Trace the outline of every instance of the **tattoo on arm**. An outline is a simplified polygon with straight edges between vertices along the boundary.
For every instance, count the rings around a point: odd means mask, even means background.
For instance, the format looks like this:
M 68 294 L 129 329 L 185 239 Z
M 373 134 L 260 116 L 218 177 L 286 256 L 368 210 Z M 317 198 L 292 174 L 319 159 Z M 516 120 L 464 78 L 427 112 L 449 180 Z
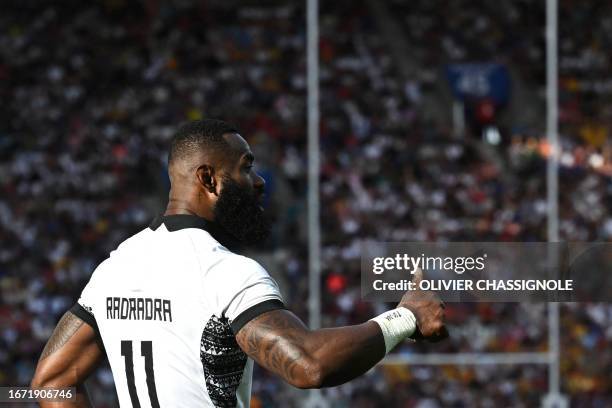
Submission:
M 279 375 L 286 381 L 300 388 L 323 387 L 342 384 L 364 373 L 384 357 L 385 352 L 384 341 L 380 328 L 376 323 L 368 322 L 358 325 L 316 330 L 310 331 L 298 317 L 286 310 L 278 310 L 264 313 L 247 323 L 236 335 L 236 339 L 243 351 L 264 367 Z
M 46 345 L 39 360 L 43 360 L 66 344 L 69 340 L 83 324 L 84 322 L 72 313 L 67 311 L 62 317 L 58 323 Z
M 304 332 L 308 329 L 293 315 L 285 311 L 265 313 L 255 318 L 241 329 L 236 337 L 244 351 L 261 365 L 270 370 L 282 376 L 286 381 L 291 382 L 297 381 L 302 374 L 302 369 L 307 358 L 305 351 L 301 346 Z

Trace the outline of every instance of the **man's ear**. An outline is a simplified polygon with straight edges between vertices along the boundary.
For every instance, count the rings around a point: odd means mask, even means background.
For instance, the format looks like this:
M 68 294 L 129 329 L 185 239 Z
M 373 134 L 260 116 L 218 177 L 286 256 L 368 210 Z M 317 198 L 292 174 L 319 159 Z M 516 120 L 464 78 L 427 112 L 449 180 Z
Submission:
M 213 194 L 217 195 L 216 189 L 217 183 L 215 179 L 215 171 L 213 167 L 209 165 L 204 164 L 204 165 L 199 166 L 196 172 L 196 176 L 201 186 L 207 191 Z

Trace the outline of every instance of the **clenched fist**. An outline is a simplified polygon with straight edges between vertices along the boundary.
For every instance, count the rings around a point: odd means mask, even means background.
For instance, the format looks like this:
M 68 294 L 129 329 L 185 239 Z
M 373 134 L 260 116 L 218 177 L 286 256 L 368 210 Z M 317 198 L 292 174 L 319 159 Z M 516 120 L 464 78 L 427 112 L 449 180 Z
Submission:
M 436 342 L 444 339 L 448 337 L 448 332 L 445 326 L 445 321 L 444 304 L 439 298 L 435 292 L 431 291 L 422 290 L 418 287 L 423 278 L 422 270 L 418 269 L 414 274 L 413 281 L 415 284 L 415 289 L 406 292 L 397 306 L 409 309 L 415 315 L 417 322 L 417 329 L 411 337 L 416 340 L 423 339 L 432 342 Z

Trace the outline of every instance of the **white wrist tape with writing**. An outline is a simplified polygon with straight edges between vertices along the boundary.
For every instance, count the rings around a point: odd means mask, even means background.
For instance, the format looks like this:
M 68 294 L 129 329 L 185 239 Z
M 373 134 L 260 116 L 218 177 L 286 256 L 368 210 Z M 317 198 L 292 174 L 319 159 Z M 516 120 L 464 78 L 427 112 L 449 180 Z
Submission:
M 386 354 L 400 342 L 414 333 L 416 329 L 416 318 L 411 311 L 404 307 L 400 307 L 381 314 L 378 316 L 369 320 L 375 321 L 381 328 L 385 342 Z

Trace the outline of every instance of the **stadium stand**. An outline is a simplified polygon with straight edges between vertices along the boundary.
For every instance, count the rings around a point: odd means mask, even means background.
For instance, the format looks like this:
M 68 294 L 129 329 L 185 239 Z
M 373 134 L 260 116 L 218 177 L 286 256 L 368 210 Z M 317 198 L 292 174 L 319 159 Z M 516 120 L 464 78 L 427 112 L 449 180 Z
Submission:
M 124 238 L 144 227 L 162 207 L 168 185 L 165 170 L 167 144 L 178 123 L 203 117 L 221 117 L 237 123 L 252 145 L 271 194 L 268 205 L 276 220 L 271 243 L 258 251 L 263 259 L 272 259 L 289 308 L 306 319 L 307 278 L 305 209 L 305 15 L 301 6 L 271 1 L 213 1 L 145 2 L 103 1 L 92 5 L 70 0 L 39 7 L 27 2 L 4 4 L 0 25 L 0 94 L 5 103 L 0 111 L 0 386 L 29 383 L 38 355 L 60 315 L 72 305 L 96 264 Z M 405 82 L 367 2 L 326 2 L 321 11 L 321 108 L 323 263 L 323 323 L 333 325 L 362 322 L 384 306 L 360 301 L 359 245 L 367 240 L 536 241 L 546 239 L 545 160 L 548 150 L 542 137 L 544 125 L 507 127 L 508 146 L 494 154 L 476 137 L 454 138 L 451 126 L 427 111 L 422 102 L 443 78 L 436 68 L 451 61 L 491 60 L 513 66 L 521 83 L 535 89 L 533 105 L 542 104 L 543 71 L 543 11 L 536 1 L 524 0 L 502 7 L 483 1 L 408 1 L 393 0 L 388 9 L 405 29 L 419 74 Z M 561 134 L 563 145 L 560 208 L 562 240 L 610 240 L 612 236 L 612 202 L 609 85 L 606 78 L 612 9 L 604 2 L 561 1 Z M 355 382 L 324 392 L 338 406 L 537 406 L 548 385 L 544 367 L 391 367 L 377 368 Z M 565 304 L 562 309 L 562 387 L 574 406 L 604 406 L 612 403 L 612 306 L 601 304 Z M 437 346 L 402 345 L 397 352 L 540 351 L 547 347 L 545 305 L 454 304 L 447 309 L 452 339 Z M 253 377 L 253 407 L 288 406 L 294 392 L 261 369 Z M 114 407 L 112 374 L 106 367 L 98 372 L 89 385 L 97 407 Z M 594 12 L 600 16 L 588 32 L 576 34 Z

